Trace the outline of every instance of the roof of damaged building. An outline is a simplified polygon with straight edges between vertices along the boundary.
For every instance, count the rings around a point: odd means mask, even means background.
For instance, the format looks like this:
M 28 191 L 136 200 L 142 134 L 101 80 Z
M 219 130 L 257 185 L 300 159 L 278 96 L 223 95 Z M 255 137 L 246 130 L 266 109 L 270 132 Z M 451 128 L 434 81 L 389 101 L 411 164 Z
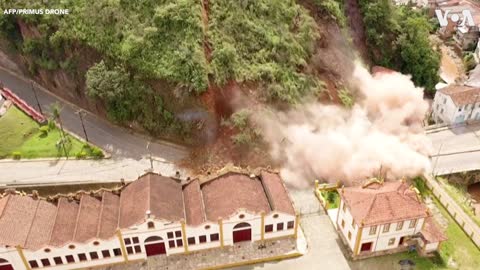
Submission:
M 393 182 L 372 182 L 363 186 L 343 188 L 339 193 L 349 210 L 355 221 L 364 225 L 377 225 L 405 220 L 409 220 L 428 216 L 427 208 L 419 198 L 416 193 L 409 185 L 402 181 L 395 181 Z
M 472 104 L 477 101 L 477 102 L 480 101 L 480 97 L 477 96 L 480 95 L 480 88 L 461 85 L 450 85 L 439 90 L 440 93 L 450 96 L 456 106 L 460 106 L 468 104 Z
M 440 225 L 435 221 L 433 217 L 428 217 L 425 219 L 425 223 L 420 233 L 421 233 L 424 239 L 429 243 L 435 243 L 447 240 L 447 238 L 445 234 L 441 229 Z
M 241 209 L 255 213 L 277 211 L 295 215 L 294 210 L 282 181 L 276 173 L 262 172 L 260 176 L 250 176 L 246 174 L 230 172 L 218 176 L 206 182 L 202 182 L 196 179 L 182 185 L 179 180 L 152 173 L 148 173 L 118 190 L 102 190 L 98 192 L 80 192 L 73 196 L 58 195 L 55 199 L 50 198 L 46 199 L 31 195 L 20 195 L 14 191 L 6 192 L 0 200 L 0 245 L 11 246 L 19 245 L 27 249 L 34 250 L 47 246 L 61 247 L 69 243 L 81 243 L 97 239 L 108 239 L 114 236 L 117 229 L 126 228 L 145 222 L 147 210 L 153 219 L 177 222 L 184 221 L 193 227 L 208 221 L 217 222 L 219 218 L 226 218 Z

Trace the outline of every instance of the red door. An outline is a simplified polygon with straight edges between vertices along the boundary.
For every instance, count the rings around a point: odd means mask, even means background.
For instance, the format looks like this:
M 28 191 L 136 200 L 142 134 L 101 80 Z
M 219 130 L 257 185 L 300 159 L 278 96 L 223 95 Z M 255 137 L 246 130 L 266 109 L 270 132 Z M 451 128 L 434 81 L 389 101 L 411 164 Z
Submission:
M 0 258 L 0 270 L 14 270 L 14 269 L 10 263 L 8 263 L 8 261 L 4 259 Z
M 251 230 L 249 227 L 248 229 L 238 230 L 233 232 L 233 242 L 235 243 L 245 241 L 251 241 Z
M 165 254 L 166 254 L 165 244 L 163 243 L 155 243 L 153 244 L 146 244 L 145 247 L 147 257 L 156 255 Z M 2 270 L 1 268 L 0 270 Z
M 361 246 L 361 252 L 368 251 L 370 251 L 372 246 L 372 242 L 367 242 L 369 243 L 363 243 Z

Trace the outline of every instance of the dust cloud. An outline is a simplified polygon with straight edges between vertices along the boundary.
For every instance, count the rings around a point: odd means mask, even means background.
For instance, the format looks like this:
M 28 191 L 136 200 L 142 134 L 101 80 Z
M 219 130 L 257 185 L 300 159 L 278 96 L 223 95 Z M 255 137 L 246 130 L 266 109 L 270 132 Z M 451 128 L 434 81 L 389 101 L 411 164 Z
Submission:
M 359 64 L 356 63 L 350 83 L 358 95 L 355 105 L 350 109 L 334 105 L 326 105 L 318 103 L 305 104 L 298 108 L 287 112 L 275 112 L 263 113 L 254 117 L 263 134 L 265 140 L 269 143 L 272 157 L 283 165 L 281 173 L 287 182 L 298 187 L 303 187 L 312 183 L 316 179 L 333 183 L 339 181 L 346 185 L 358 185 L 370 177 L 382 175 L 386 180 L 395 180 L 405 177 L 417 176 L 430 168 L 429 154 L 431 150 L 431 145 L 422 128 L 422 122 L 428 110 L 428 104 L 423 99 L 423 89 L 415 87 L 409 76 L 391 72 L 378 73 L 373 76 Z

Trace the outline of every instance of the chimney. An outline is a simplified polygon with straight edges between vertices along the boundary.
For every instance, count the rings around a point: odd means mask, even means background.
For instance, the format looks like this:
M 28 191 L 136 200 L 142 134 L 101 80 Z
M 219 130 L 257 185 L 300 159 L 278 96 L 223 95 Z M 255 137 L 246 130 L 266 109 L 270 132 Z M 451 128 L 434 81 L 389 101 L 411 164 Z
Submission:
M 149 211 L 148 209 L 146 212 L 146 219 L 150 219 L 151 213 L 150 209 Z

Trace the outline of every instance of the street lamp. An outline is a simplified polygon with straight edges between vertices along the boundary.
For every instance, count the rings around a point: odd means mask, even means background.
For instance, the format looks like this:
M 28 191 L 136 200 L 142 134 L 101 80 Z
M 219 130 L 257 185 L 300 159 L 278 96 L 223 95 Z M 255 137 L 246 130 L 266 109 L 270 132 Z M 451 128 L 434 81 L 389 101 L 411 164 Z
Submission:
M 40 104 L 38 98 L 34 85 L 34 83 L 35 82 L 31 81 L 31 88 L 33 93 L 36 100 L 37 105 L 39 109 L 39 111 L 43 116 L 43 112 Z
M 87 113 L 83 110 L 81 109 L 76 112 L 79 116 L 81 123 L 83 131 L 85 136 L 86 142 L 89 142 L 88 136 L 85 128 L 83 118 L 84 114 L 85 114 Z

